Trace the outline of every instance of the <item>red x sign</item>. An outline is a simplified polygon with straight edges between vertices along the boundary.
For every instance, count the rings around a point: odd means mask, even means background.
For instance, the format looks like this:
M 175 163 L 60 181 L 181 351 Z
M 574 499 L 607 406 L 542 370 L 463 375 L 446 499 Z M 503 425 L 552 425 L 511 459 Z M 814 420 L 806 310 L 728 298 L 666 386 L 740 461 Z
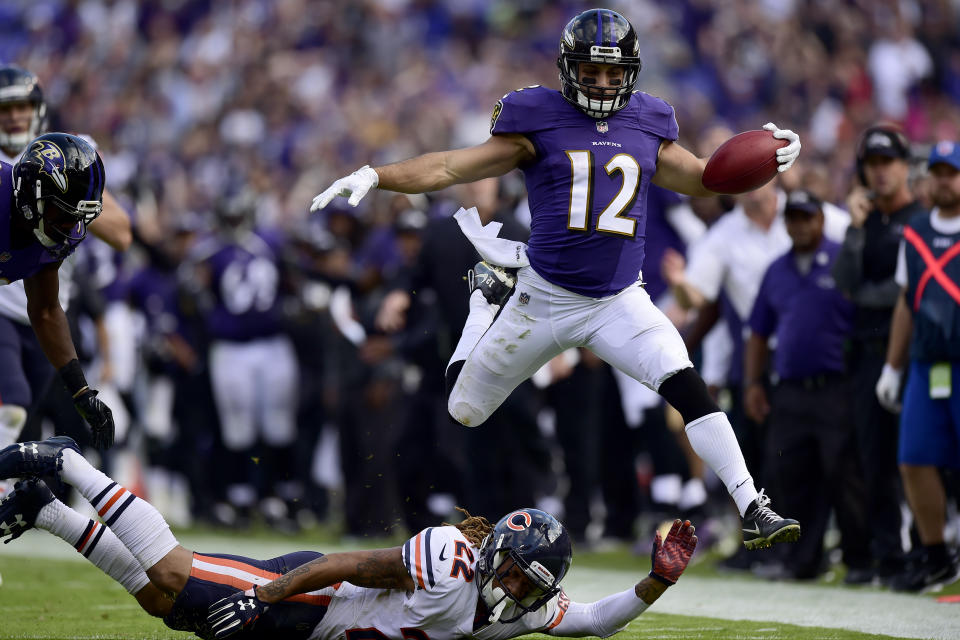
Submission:
M 914 311 L 918 311 L 924 290 L 931 277 L 935 279 L 960 306 L 960 288 L 943 271 L 944 266 L 960 253 L 960 241 L 954 244 L 937 259 L 920 236 L 910 226 L 904 226 L 904 237 L 917 251 L 927 266 L 919 281 L 916 291 L 913 307 Z

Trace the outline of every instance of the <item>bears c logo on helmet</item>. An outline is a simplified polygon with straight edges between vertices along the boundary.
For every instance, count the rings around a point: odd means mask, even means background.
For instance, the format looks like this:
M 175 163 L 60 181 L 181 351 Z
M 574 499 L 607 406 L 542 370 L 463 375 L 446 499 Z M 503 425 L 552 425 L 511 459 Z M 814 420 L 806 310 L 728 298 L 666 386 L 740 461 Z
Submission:
M 509 516 L 506 523 L 508 528 L 515 531 L 522 531 L 527 528 L 532 524 L 532 519 L 530 514 L 525 511 L 517 511 Z
M 66 193 L 68 187 L 64 154 L 56 144 L 48 140 L 38 140 L 33 143 L 28 154 L 37 159 L 42 166 L 41 173 L 45 173 L 50 176 L 55 185 L 63 192 Z

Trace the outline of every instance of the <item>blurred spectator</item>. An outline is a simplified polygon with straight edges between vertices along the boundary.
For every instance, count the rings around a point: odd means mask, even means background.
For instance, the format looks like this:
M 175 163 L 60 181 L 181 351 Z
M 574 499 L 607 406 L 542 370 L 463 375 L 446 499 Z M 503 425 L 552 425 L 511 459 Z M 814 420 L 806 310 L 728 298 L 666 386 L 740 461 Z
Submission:
M 488 123 L 489 106 L 508 91 L 556 76 L 556 33 L 581 3 L 528 0 L 522 3 L 332 1 L 328 2 L 240 0 L 228 3 L 109 0 L 6 0 L 0 9 L 0 61 L 12 61 L 38 74 L 53 128 L 89 132 L 100 144 L 112 191 L 136 207 L 138 228 L 176 229 L 187 212 L 212 212 L 223 194 L 242 182 L 257 193 L 259 221 L 290 233 L 304 229 L 310 196 L 362 159 L 381 164 L 432 149 L 472 145 Z M 643 66 L 638 87 L 674 103 L 682 132 L 699 134 L 722 124 L 735 131 L 769 120 L 786 123 L 802 137 L 804 176 L 816 176 L 818 185 L 806 184 L 826 203 L 847 197 L 857 132 L 886 114 L 920 143 L 960 136 L 960 59 L 956 45 L 958 10 L 949 2 L 796 0 L 791 2 L 684 0 L 666 4 L 613 0 L 611 7 L 624 13 L 639 31 Z M 296 334 L 300 364 L 310 364 L 310 379 L 301 381 L 297 474 L 304 481 L 317 438 L 330 446 L 341 409 L 353 402 L 357 350 L 345 335 L 363 344 L 356 309 L 371 319 L 400 261 L 392 229 L 396 202 L 377 194 L 360 208 L 326 215 L 321 221 L 332 240 L 292 268 L 300 278 L 283 303 L 296 320 L 280 332 Z M 195 436 L 189 444 L 205 454 L 215 445 L 203 428 L 216 422 L 201 408 L 210 403 L 203 337 L 185 340 L 197 351 L 195 364 L 176 386 L 175 421 Z M 385 376 L 395 385 L 412 363 L 431 376 L 424 361 L 400 349 Z M 180 298 L 186 335 L 199 334 L 186 307 L 212 295 L 193 280 L 191 294 Z M 461 273 L 432 258 L 438 287 L 461 288 Z M 726 318 L 744 320 L 739 284 L 732 281 Z M 450 193 L 415 203 L 418 210 L 447 212 Z M 321 469 L 328 484 L 338 482 L 336 458 L 324 465 L 313 464 L 312 482 Z M 150 323 L 140 345 L 162 344 L 168 335 Z M 749 255 L 749 233 L 726 242 L 732 254 Z M 717 199 L 690 205 L 708 217 L 720 214 Z M 444 314 L 466 300 L 440 294 L 437 305 Z M 118 267 L 138 272 L 142 246 Z M 738 355 L 743 343 L 738 321 L 729 328 Z M 781 243 L 778 254 L 790 247 L 781 222 L 774 222 Z M 703 141 L 690 134 L 681 144 L 698 149 Z M 212 482 L 197 483 L 194 490 L 211 493 Z M 734 355 L 733 385 L 743 359 Z M 448 331 L 458 332 L 462 318 L 450 321 Z M 446 248 L 427 243 L 423 255 Z M 440 330 L 441 345 L 457 339 Z M 306 262 L 317 268 L 304 276 Z
M 888 125 L 865 129 L 858 144 L 856 157 L 858 182 L 851 191 L 847 201 L 851 222 L 833 270 L 838 288 L 856 304 L 850 359 L 852 379 L 853 421 L 856 426 L 857 446 L 867 491 L 867 510 L 871 515 L 871 551 L 877 575 L 884 583 L 902 570 L 901 516 L 900 507 L 902 492 L 896 466 L 897 416 L 879 405 L 874 389 L 884 362 L 890 329 L 890 317 L 900 292 L 894 278 L 897 251 L 905 224 L 924 209 L 912 196 L 908 183 L 910 152 L 909 143 L 901 131 Z
M 195 246 L 189 258 L 195 266 L 196 283 L 210 292 L 210 304 L 206 312 L 206 330 L 211 339 L 209 361 L 211 382 L 219 416 L 223 443 L 229 454 L 222 469 L 228 477 L 227 500 L 244 517 L 249 517 L 252 507 L 259 501 L 264 516 L 269 520 L 280 523 L 289 521 L 292 503 L 302 497 L 303 486 L 291 468 L 295 456 L 298 373 L 295 355 L 288 336 L 282 333 L 280 295 L 283 285 L 279 248 L 283 242 L 275 234 L 255 226 L 257 200 L 253 191 L 243 190 L 218 202 L 216 233 Z
M 945 140 L 934 146 L 929 156 L 934 210 L 914 216 L 905 227 L 895 277 L 902 290 L 893 313 L 887 359 L 877 385 L 877 393 L 882 405 L 895 407 L 902 373 L 909 359 L 909 373 L 903 398 L 898 455 L 905 492 L 915 519 L 922 547 L 908 570 L 891 581 L 894 590 L 921 591 L 957 578 L 957 563 L 945 546 L 946 495 L 939 468 L 960 469 L 960 446 L 957 435 L 960 424 L 960 395 L 953 390 L 952 379 L 960 379 L 960 291 L 960 262 L 954 258 L 960 246 L 960 145 Z
M 855 307 L 836 288 L 830 271 L 840 246 L 824 237 L 824 216 L 820 202 L 809 191 L 795 190 L 788 195 L 784 215 L 793 248 L 772 262 L 766 270 L 749 318 L 750 335 L 745 358 L 745 406 L 748 415 L 758 424 L 768 419 L 767 452 L 768 474 L 776 477 L 782 499 L 804 524 L 804 536 L 784 559 L 784 578 L 813 579 L 825 569 L 823 540 L 832 506 L 842 534 L 843 559 L 848 568 L 848 582 L 858 583 L 872 579 L 866 542 L 866 513 L 850 411 L 845 352 Z M 777 345 L 772 368 L 777 380 L 768 403 L 764 382 L 770 352 L 768 341 L 775 336 Z

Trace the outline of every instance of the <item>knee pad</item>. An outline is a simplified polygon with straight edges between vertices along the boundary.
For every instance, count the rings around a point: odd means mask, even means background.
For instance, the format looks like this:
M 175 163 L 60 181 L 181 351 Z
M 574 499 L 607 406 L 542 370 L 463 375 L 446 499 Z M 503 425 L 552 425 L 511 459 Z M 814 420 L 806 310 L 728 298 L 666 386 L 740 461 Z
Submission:
M 685 424 L 709 414 L 719 412 L 720 408 L 710 396 L 702 379 L 694 368 L 685 368 L 672 375 L 662 382 L 658 390 L 660 395 L 682 415 Z
M 4 446 L 11 444 L 18 439 L 27 419 L 27 412 L 23 407 L 15 405 L 0 405 L 0 434 L 5 434 L 10 438 L 10 442 L 2 441 Z

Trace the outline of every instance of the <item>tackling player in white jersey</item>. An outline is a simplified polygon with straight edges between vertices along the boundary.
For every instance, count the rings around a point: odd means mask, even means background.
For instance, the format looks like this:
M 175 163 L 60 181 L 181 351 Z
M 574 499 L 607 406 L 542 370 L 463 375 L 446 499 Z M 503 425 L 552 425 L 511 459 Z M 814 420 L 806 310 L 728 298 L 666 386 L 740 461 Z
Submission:
M 399 547 L 324 555 L 316 552 L 298 552 L 263 561 L 238 556 L 194 553 L 179 545 L 160 513 L 90 465 L 80 454 L 71 438 L 59 437 L 12 446 L 0 451 L 0 477 L 25 476 L 0 507 L 0 535 L 17 537 L 32 527 L 42 528 L 67 541 L 93 563 L 125 587 L 149 614 L 163 618 L 168 627 L 193 632 L 202 638 L 277 638 L 311 640 L 443 640 L 450 638 L 507 639 L 535 631 L 560 636 L 609 636 L 621 630 L 658 598 L 683 573 L 698 542 L 692 524 L 676 520 L 665 538 L 655 535 L 650 573 L 631 588 L 591 603 L 570 602 L 560 587 L 572 560 L 570 537 L 555 517 L 535 509 L 519 509 L 505 516 L 494 527 L 484 518 L 468 516 L 461 524 L 426 528 Z M 53 475 L 75 487 L 104 521 L 91 520 L 56 500 L 38 476 Z

